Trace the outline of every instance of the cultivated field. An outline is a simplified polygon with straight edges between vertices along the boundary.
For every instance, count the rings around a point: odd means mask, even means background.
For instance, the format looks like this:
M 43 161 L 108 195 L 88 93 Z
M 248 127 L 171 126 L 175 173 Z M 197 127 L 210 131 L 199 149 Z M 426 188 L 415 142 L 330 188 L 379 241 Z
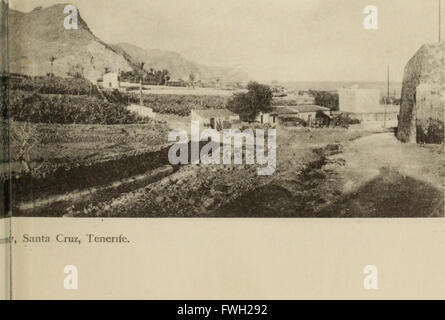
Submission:
M 143 85 L 143 94 L 161 94 L 182 95 L 215 96 L 231 97 L 233 93 L 240 92 L 246 92 L 246 90 L 240 89 L 235 90 L 229 89 L 205 88 L 201 88 L 197 87 L 193 88 L 189 87 L 179 87 L 161 86 Z M 135 88 L 139 85 L 137 84 L 131 83 L 120 83 L 124 87 L 135 87 L 133 91 L 139 91 Z

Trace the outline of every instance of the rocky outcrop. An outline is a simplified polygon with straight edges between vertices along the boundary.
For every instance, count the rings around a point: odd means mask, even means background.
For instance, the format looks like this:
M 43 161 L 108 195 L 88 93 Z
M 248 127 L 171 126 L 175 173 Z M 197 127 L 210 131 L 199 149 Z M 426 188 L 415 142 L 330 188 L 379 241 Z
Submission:
M 397 136 L 402 142 L 433 143 L 443 142 L 443 128 L 445 101 L 445 42 L 440 44 L 423 45 L 410 60 L 405 68 L 402 90 L 402 99 L 399 119 Z

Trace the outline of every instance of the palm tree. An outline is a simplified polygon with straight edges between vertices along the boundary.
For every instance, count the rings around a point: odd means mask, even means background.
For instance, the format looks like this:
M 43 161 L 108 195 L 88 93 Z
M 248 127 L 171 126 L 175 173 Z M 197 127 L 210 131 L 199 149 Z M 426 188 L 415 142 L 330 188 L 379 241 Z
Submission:
M 51 69 L 50 76 L 51 76 L 55 75 L 53 73 L 53 64 L 56 59 L 54 56 L 52 56 L 50 57 Z
M 145 63 L 143 62 L 142 61 L 139 65 L 140 69 L 140 103 L 141 107 L 143 105 L 142 88 L 142 84 L 143 72 Z

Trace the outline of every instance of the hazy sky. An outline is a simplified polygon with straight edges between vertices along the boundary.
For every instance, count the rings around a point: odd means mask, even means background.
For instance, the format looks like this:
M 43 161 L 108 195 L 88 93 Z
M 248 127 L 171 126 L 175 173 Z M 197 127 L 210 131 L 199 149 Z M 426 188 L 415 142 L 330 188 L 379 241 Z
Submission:
M 202 64 L 239 67 L 258 80 L 335 81 L 386 81 L 386 64 L 391 66 L 391 80 L 400 81 L 403 76 L 403 68 L 409 59 L 422 44 L 438 42 L 438 0 L 144 0 L 73 0 L 81 15 L 87 22 L 94 33 L 108 43 L 129 42 L 142 47 L 176 51 L 188 58 Z M 363 10 L 366 5 L 376 5 L 379 10 L 379 29 L 373 31 L 365 30 L 362 23 L 365 16 Z M 62 1 L 55 0 L 10 0 L 11 8 L 27 12 L 38 6 L 45 7 Z

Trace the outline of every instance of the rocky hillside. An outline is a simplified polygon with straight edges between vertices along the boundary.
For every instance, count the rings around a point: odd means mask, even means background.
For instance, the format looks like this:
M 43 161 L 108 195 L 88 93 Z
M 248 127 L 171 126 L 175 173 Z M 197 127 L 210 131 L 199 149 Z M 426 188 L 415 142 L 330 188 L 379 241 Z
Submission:
M 229 68 L 207 66 L 188 60 L 176 52 L 159 50 L 160 49 L 145 49 L 126 43 L 119 43 L 112 46 L 117 52 L 126 53 L 132 58 L 135 59 L 134 62 L 144 62 L 147 70 L 151 68 L 157 70 L 168 69 L 174 79 L 188 79 L 189 75 L 193 73 L 197 77 L 195 78 L 208 81 L 218 79 L 227 82 L 244 82 L 248 80 L 248 75 L 241 71 Z
M 27 14 L 10 9 L 10 40 L 11 72 L 32 75 L 45 75 L 51 71 L 51 57 L 55 57 L 53 71 L 55 75 L 64 76 L 75 70 L 82 72 L 86 78 L 94 81 L 100 78 L 105 68 L 116 69 L 118 68 L 123 71 L 129 71 L 135 68 L 135 63 L 145 62 L 145 69 L 168 69 L 173 78 L 187 79 L 192 72 L 198 79 L 207 80 L 219 79 L 226 82 L 247 81 L 247 74 L 228 68 L 212 67 L 204 66 L 186 59 L 176 52 L 170 52 L 154 49 L 145 50 L 130 44 L 123 43 L 116 45 L 108 45 L 94 35 L 79 12 L 78 24 L 79 28 L 75 30 L 67 30 L 62 26 L 65 18 L 64 10 L 65 4 L 59 4 L 46 8 L 37 8 Z
M 66 76 L 70 70 L 77 69 L 82 72 L 86 78 L 94 81 L 100 77 L 105 67 L 119 68 L 123 70 L 128 71 L 132 69 L 131 63 L 125 58 L 95 36 L 79 13 L 78 30 L 66 30 L 63 26 L 63 22 L 66 15 L 63 13 L 65 5 L 61 4 L 45 8 L 37 8 L 27 14 L 11 10 L 9 19 L 10 25 L 10 42 L 11 72 L 32 75 L 44 75 L 50 72 L 51 68 L 50 58 L 55 57 L 53 73 L 60 76 Z

